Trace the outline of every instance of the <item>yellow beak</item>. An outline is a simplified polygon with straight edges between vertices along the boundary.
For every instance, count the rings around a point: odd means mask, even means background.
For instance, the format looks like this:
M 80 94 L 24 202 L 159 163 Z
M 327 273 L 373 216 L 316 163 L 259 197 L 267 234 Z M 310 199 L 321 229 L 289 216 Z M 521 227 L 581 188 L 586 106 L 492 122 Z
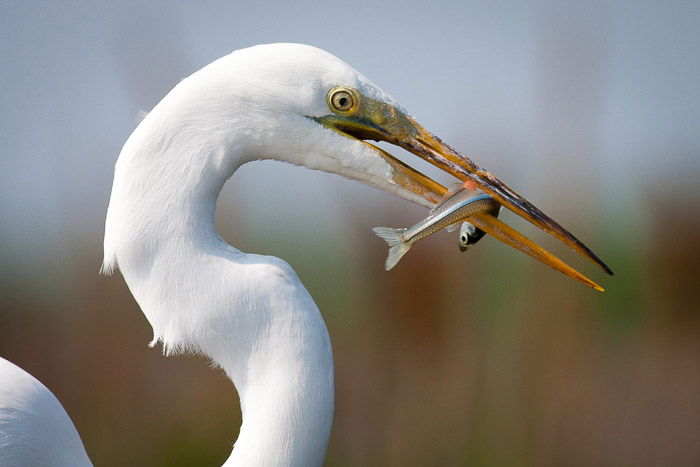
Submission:
M 470 180 L 499 203 L 561 241 L 612 275 L 612 270 L 578 239 L 535 206 L 496 177 L 453 149 L 428 131 L 413 119 L 389 104 L 366 99 L 361 106 L 359 114 L 352 117 L 333 116 L 317 118 L 319 122 L 350 137 L 363 140 L 385 141 L 400 147 L 427 161 L 463 181 Z M 604 289 L 490 214 L 482 213 L 466 220 L 494 237 L 581 282 L 600 291 Z M 367 142 L 362 141 L 374 149 L 393 167 L 393 182 L 433 203 L 437 202 L 447 191 L 443 186 L 397 159 L 385 151 Z

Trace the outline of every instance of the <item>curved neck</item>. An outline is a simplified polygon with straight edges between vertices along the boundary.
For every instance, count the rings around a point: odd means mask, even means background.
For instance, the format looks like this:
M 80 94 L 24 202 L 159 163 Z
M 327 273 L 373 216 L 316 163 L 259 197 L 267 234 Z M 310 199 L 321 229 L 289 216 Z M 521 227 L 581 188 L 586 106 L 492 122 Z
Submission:
M 202 352 L 223 368 L 239 392 L 243 417 L 240 434 L 227 465 L 289 465 L 310 466 L 322 464 L 329 436 L 333 410 L 333 364 L 329 336 L 319 310 L 291 268 L 277 258 L 242 253 L 224 242 L 218 234 L 214 222 L 216 201 L 224 183 L 246 159 L 243 151 L 230 155 L 231 142 L 210 138 L 205 145 L 185 139 L 178 141 L 153 141 L 147 138 L 152 126 L 169 124 L 158 119 L 157 108 L 134 133 L 125 146 L 117 163 L 105 234 L 105 269 L 118 264 L 128 286 L 153 328 L 155 342 L 162 341 L 165 353 L 187 350 Z

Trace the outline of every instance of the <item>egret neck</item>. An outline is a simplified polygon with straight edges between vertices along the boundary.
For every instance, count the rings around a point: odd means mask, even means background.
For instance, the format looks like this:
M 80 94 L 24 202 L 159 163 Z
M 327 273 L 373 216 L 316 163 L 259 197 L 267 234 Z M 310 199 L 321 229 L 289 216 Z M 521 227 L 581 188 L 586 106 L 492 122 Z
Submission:
M 243 253 L 221 240 L 214 222 L 216 201 L 225 182 L 239 166 L 250 160 L 245 131 L 235 132 L 237 122 L 228 117 L 206 127 L 206 139 L 197 136 L 202 130 L 201 100 L 189 100 L 188 87 L 180 85 L 147 116 L 125 144 L 115 169 L 114 185 L 106 222 L 104 271 L 109 272 L 118 266 L 127 284 L 154 330 L 153 345 L 160 340 L 166 353 L 184 350 L 201 352 L 224 370 L 239 392 L 243 422 L 228 465 L 322 465 L 333 415 L 333 363 L 329 336 L 320 312 L 292 269 L 279 258 Z

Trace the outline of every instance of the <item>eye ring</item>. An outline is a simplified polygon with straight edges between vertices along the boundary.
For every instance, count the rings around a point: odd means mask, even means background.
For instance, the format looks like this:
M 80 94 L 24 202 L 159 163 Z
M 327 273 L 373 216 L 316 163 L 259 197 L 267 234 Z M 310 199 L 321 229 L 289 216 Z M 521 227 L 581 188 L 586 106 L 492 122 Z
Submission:
M 466 243 L 468 239 L 466 235 L 463 234 L 460 238 L 462 241 L 462 242 Z
M 355 89 L 340 86 L 342 87 L 337 87 L 330 90 L 327 96 L 327 102 L 329 107 L 334 113 L 347 116 L 352 115 L 356 112 L 359 106 L 359 94 Z

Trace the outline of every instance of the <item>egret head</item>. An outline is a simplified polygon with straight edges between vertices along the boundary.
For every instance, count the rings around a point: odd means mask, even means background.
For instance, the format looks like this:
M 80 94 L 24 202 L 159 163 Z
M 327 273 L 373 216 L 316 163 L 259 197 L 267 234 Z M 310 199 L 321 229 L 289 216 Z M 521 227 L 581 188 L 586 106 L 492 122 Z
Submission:
M 340 174 L 378 187 L 383 190 L 426 205 L 432 205 L 442 197 L 446 190 L 442 185 L 407 165 L 368 141 L 383 141 L 404 149 L 425 160 L 458 179 L 475 184 L 499 203 L 560 240 L 608 272 L 613 273 L 592 251 L 556 222 L 496 177 L 456 151 L 422 126 L 383 91 L 354 69 L 329 53 L 312 47 L 292 44 L 274 44 L 260 47 L 266 48 L 273 58 L 266 67 L 271 67 L 260 82 L 269 92 L 274 92 L 274 109 L 287 109 L 295 123 L 302 117 L 317 126 L 308 128 L 302 133 L 275 140 L 282 143 L 278 157 L 296 163 Z M 490 232 L 503 229 L 487 215 L 479 222 L 480 229 Z M 529 248 L 516 241 L 510 241 L 510 245 L 524 251 Z M 284 73 L 274 72 L 284 68 Z
M 472 182 L 499 203 L 560 240 L 610 273 L 609 269 L 596 255 L 565 229 L 493 175 L 456 151 L 422 126 L 387 94 L 346 63 L 327 52 L 314 47 L 296 44 L 269 44 L 240 50 L 216 61 L 181 82 L 151 113 L 162 115 L 154 118 L 150 125 L 170 129 L 161 132 L 179 140 L 167 142 L 182 153 L 213 154 L 196 176 L 199 179 L 217 176 L 222 184 L 241 163 L 257 159 L 274 159 L 342 175 L 379 188 L 384 191 L 427 206 L 433 206 L 447 191 L 442 185 L 402 162 L 369 141 L 382 141 L 400 147 L 459 179 Z M 477 227 L 489 233 L 504 230 L 486 214 Z M 510 245 L 524 251 L 528 248 L 513 240 Z M 193 161 L 189 159 L 184 164 L 192 168 Z M 159 148 L 163 141 L 154 139 Z

